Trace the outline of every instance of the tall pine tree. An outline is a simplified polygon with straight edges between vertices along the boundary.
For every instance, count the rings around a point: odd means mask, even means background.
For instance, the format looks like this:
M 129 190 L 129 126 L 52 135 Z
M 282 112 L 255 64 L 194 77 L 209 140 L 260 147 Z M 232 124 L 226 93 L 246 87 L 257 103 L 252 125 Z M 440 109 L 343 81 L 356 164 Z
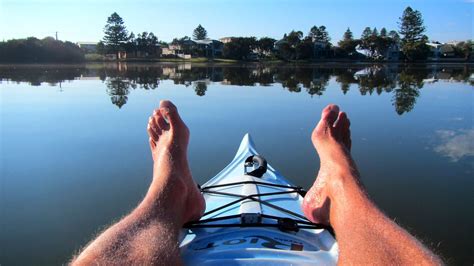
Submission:
M 352 55 L 355 51 L 355 49 L 359 42 L 353 39 L 353 34 L 349 27 L 347 29 L 343 35 L 343 39 L 342 40 L 338 42 L 339 47 L 345 51 L 348 55 Z
M 193 39 L 196 40 L 202 40 L 207 38 L 207 32 L 204 27 L 199 24 L 195 30 L 194 28 L 193 35 Z
M 408 60 L 422 59 L 426 59 L 428 53 L 428 49 L 426 45 L 427 36 L 423 34 L 426 30 L 425 26 L 423 25 L 423 21 L 422 16 L 420 12 L 411 8 L 412 7 L 407 7 L 404 11 L 400 19 L 399 26 L 399 32 L 402 36 L 401 40 L 402 50 Z
M 107 20 L 107 24 L 105 25 L 104 30 L 105 35 L 103 39 L 104 44 L 112 51 L 116 53 L 118 59 L 118 52 L 122 50 L 129 37 L 123 20 L 115 11 Z

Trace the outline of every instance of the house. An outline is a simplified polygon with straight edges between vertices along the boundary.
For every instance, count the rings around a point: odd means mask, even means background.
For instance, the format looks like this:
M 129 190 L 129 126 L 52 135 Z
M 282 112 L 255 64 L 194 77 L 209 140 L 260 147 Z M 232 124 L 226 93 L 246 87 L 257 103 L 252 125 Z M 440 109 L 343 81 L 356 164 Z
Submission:
M 430 59 L 436 60 L 443 57 L 452 57 L 455 55 L 454 46 L 451 44 L 435 42 L 430 42 L 425 44 L 430 48 Z
M 97 53 L 97 47 L 98 43 L 96 42 L 77 42 L 76 45 L 80 47 L 85 53 Z
M 185 59 L 190 59 L 194 56 L 217 57 L 222 56 L 223 48 L 223 42 L 217 40 L 209 39 L 198 40 L 192 41 L 194 40 L 181 40 L 173 44 L 161 48 L 161 56 L 174 56 Z
M 189 59 L 193 56 L 191 56 L 191 51 L 195 44 L 194 41 L 190 40 L 187 40 L 183 41 L 178 42 L 180 43 L 174 44 L 170 44 L 166 47 L 162 47 L 161 50 L 161 56 L 164 57 L 174 56 L 179 57 L 185 59 Z
M 194 42 L 198 49 L 202 49 L 204 52 L 206 57 L 211 57 L 222 56 L 223 49 L 224 43 L 220 41 L 216 40 L 208 39 L 205 39 L 201 40 L 195 40 Z
M 282 45 L 287 44 L 288 42 L 287 40 L 283 38 L 284 39 L 281 39 L 275 42 L 274 45 L 274 49 L 278 51 Z
M 126 59 L 127 57 L 127 53 L 124 51 L 120 51 L 114 54 L 105 54 L 105 59 L 110 60 L 115 60 Z
M 175 49 L 170 48 L 174 45 L 170 45 L 167 47 L 162 47 L 161 50 L 161 55 L 164 56 L 175 55 Z
M 235 38 L 233 37 L 224 37 L 222 38 L 221 38 L 218 40 L 224 44 L 226 43 L 233 42 L 231 41 Z
M 400 56 L 400 48 L 398 44 L 395 43 L 390 45 L 385 53 L 384 58 L 388 61 L 395 61 L 399 60 Z
M 328 56 L 329 50 L 329 43 L 325 42 L 315 41 L 313 41 L 313 55 L 315 58 L 324 57 Z

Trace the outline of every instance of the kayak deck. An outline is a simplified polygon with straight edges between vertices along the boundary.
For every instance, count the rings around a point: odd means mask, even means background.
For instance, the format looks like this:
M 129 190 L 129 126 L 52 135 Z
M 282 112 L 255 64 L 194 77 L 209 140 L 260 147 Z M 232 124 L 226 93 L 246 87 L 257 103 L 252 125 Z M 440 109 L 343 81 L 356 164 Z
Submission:
M 291 264 L 302 265 L 318 262 L 325 265 L 336 265 L 338 253 L 337 244 L 329 228 L 311 223 L 304 216 L 301 209 L 304 191 L 299 187 L 293 185 L 270 165 L 264 162 L 267 171 L 256 173 L 262 169 L 257 169 L 248 173 L 249 159 L 256 157 L 260 158 L 249 135 L 245 134 L 235 157 L 230 164 L 201 187 L 206 203 L 206 212 L 200 220 L 186 225 L 187 229 L 183 230 L 180 246 L 182 256 L 186 264 L 240 264 Z

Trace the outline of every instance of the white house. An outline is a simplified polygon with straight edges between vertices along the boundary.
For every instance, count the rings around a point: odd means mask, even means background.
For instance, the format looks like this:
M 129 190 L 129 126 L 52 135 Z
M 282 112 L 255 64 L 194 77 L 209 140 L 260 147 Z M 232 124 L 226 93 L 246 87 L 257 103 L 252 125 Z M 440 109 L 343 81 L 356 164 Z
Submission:
M 76 44 L 87 53 L 97 53 L 97 48 L 98 42 L 77 42 Z

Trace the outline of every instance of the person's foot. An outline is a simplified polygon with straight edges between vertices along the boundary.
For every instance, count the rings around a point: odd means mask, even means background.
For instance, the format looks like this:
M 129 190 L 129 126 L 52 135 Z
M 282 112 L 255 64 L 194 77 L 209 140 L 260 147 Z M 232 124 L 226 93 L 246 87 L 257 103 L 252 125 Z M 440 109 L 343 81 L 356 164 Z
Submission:
M 147 129 L 149 136 L 149 142 L 154 163 L 152 188 L 166 192 L 165 198 L 171 203 L 169 207 L 183 211 L 179 214 L 182 225 L 186 222 L 199 219 L 202 215 L 205 209 L 205 203 L 204 199 L 192 177 L 187 159 L 187 151 L 189 140 L 189 130 L 178 113 L 176 106 L 169 101 L 161 101 L 158 109 L 155 110 L 149 120 Z
M 330 208 L 331 202 L 336 191 L 340 186 L 345 176 L 358 176 L 357 171 L 350 155 L 351 142 L 350 131 L 350 122 L 345 113 L 339 111 L 338 105 L 328 105 L 322 112 L 321 119 L 312 133 L 311 139 L 316 150 L 320 158 L 320 167 L 318 175 L 313 185 L 305 196 L 302 208 L 305 215 L 310 221 L 317 223 L 330 224 Z

